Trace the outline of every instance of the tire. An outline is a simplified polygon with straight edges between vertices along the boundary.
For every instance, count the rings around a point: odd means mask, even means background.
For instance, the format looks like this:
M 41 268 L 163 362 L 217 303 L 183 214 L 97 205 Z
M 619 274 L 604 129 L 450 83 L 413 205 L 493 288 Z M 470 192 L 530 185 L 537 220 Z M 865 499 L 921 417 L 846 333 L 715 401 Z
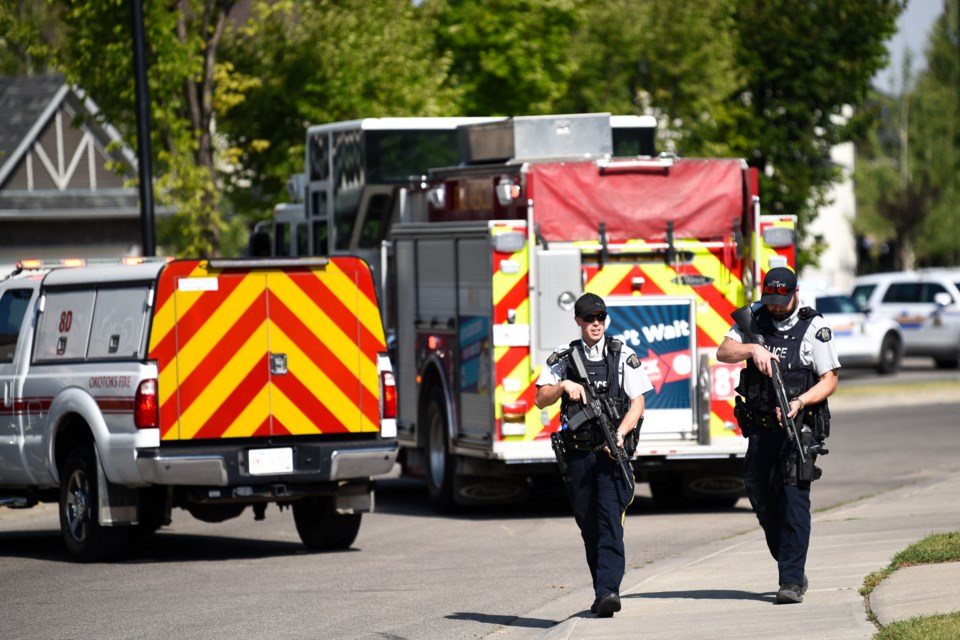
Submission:
M 660 479 L 649 481 L 652 498 L 655 504 L 658 508 L 669 511 L 682 509 L 687 506 L 687 501 L 684 495 L 683 490 L 682 481 L 679 475 L 674 475 Z
M 61 482 L 59 498 L 59 509 L 61 533 L 68 552 L 73 559 L 82 562 L 90 562 L 109 559 L 119 556 L 125 551 L 130 532 L 130 526 L 104 527 L 98 523 L 98 488 L 97 463 L 92 443 L 77 447 L 69 453 L 61 473 Z
M 696 509 L 730 509 L 736 506 L 743 494 L 742 480 L 726 472 L 700 473 L 685 473 L 669 475 L 650 482 L 651 493 L 656 507 L 669 511 Z
M 935 359 L 935 364 L 936 368 L 941 369 L 948 370 L 952 370 L 960 368 L 960 357 L 954 357 L 956 358 L 944 359 Z
M 336 511 L 334 498 L 328 496 L 303 498 L 292 503 L 292 508 L 296 528 L 302 542 L 308 549 L 318 551 L 343 550 L 348 548 L 355 542 L 361 522 L 361 513 L 341 514 Z
M 878 373 L 882 375 L 887 375 L 896 373 L 900 368 L 902 362 L 903 348 L 902 342 L 898 336 L 892 333 L 889 333 L 883 338 L 879 355 L 879 362 L 877 368 Z
M 441 513 L 453 512 L 456 506 L 454 498 L 454 466 L 453 459 L 449 452 L 448 427 L 443 392 L 438 388 L 434 388 L 428 401 L 425 413 L 425 425 L 428 433 L 427 478 L 428 493 L 435 510 Z

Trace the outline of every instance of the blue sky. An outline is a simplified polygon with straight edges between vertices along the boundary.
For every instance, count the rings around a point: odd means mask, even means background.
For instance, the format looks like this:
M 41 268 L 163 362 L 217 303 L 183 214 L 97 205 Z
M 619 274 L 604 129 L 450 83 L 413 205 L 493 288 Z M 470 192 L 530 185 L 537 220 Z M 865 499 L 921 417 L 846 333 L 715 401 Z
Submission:
M 908 47 L 914 56 L 913 75 L 925 66 L 923 53 L 927 38 L 932 27 L 943 11 L 943 0 L 910 0 L 909 4 L 898 20 L 897 26 L 898 31 L 887 43 L 891 56 L 890 65 L 878 73 L 874 78 L 874 85 L 885 92 L 892 93 L 899 90 L 901 82 L 901 69 L 904 52 Z

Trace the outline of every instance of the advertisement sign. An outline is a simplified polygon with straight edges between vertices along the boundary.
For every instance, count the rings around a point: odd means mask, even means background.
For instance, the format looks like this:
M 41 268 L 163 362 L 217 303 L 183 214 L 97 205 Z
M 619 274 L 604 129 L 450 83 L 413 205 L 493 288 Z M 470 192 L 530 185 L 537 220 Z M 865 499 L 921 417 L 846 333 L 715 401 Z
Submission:
M 657 297 L 607 298 L 608 316 L 607 335 L 616 338 L 634 350 L 653 386 L 653 390 L 645 395 L 646 415 L 642 433 L 672 433 L 685 434 L 694 432 L 694 388 L 696 377 L 696 364 L 693 357 L 696 345 L 693 301 L 688 297 Z

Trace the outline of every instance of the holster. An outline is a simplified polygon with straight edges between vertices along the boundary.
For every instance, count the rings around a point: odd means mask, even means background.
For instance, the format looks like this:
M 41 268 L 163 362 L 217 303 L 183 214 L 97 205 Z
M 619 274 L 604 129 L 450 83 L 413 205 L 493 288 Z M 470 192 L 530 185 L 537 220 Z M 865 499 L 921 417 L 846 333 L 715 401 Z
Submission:
M 741 430 L 741 434 L 744 438 L 749 436 L 749 414 L 745 402 L 741 396 L 736 396 L 735 399 L 734 416 Z
M 563 437 L 560 432 L 553 432 L 550 437 L 553 450 L 558 463 L 559 469 L 562 476 L 565 476 L 568 467 L 566 457 L 566 450 L 564 444 Z
M 803 427 L 800 432 L 800 438 L 805 454 L 805 462 L 801 462 L 799 453 L 789 440 L 784 444 L 790 448 L 789 453 L 781 457 L 781 474 L 785 485 L 795 485 L 808 484 L 822 477 L 822 470 L 815 465 L 816 455 L 809 452 L 809 448 L 814 442 L 814 435 L 809 427 Z

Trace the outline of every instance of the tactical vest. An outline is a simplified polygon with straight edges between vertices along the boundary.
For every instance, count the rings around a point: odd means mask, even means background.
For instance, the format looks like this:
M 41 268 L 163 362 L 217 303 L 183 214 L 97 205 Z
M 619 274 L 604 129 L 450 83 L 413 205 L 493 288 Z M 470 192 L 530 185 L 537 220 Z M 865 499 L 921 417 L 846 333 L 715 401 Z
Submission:
M 761 307 L 754 315 L 759 332 L 763 337 L 767 349 L 778 354 L 780 359 L 779 365 L 788 397 L 792 398 L 798 396 L 816 384 L 818 378 L 812 364 L 805 364 L 801 358 L 801 348 L 802 340 L 813 318 L 822 315 L 808 306 L 800 309 L 798 320 L 793 327 L 785 331 L 778 331 L 774 326 L 773 317 L 765 307 Z M 747 360 L 746 368 L 742 371 L 737 391 L 743 397 L 748 410 L 760 414 L 774 414 L 777 405 L 772 378 L 761 373 L 752 358 Z
M 587 360 L 581 339 L 570 342 L 570 347 L 579 350 L 588 376 L 599 396 L 613 400 L 615 405 L 620 407 L 621 417 L 625 412 L 629 403 L 621 387 L 618 372 L 618 362 L 622 345 L 617 339 L 605 338 L 603 358 L 597 361 Z M 583 404 L 579 402 L 570 402 L 568 395 L 564 392 L 561 399 L 561 416 L 563 421 L 567 422 L 583 409 Z M 567 356 L 566 361 L 565 378 L 578 383 L 586 385 L 576 370 L 571 358 Z

